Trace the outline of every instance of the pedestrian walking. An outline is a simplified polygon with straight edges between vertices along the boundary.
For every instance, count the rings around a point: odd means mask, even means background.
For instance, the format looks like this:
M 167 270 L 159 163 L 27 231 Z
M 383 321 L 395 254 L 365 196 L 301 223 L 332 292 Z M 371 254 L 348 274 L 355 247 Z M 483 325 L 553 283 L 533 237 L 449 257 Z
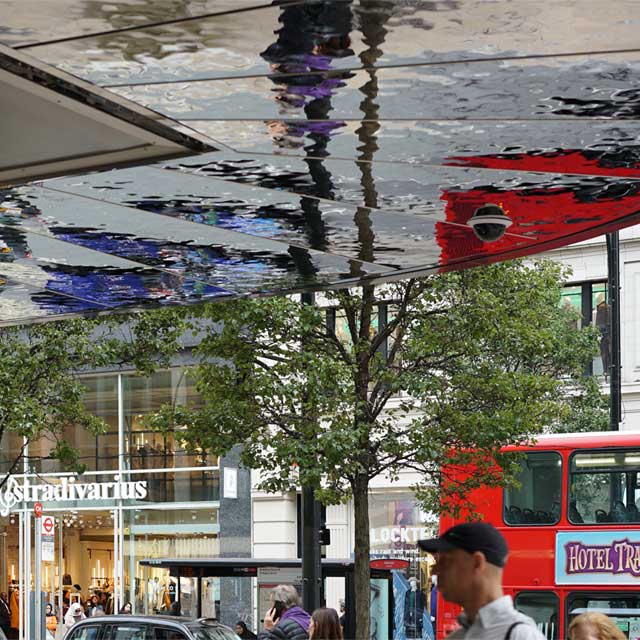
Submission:
M 511 597 L 504 595 L 502 587 L 503 569 L 507 561 L 508 547 L 503 535 L 490 524 L 482 522 L 468 522 L 451 527 L 438 538 L 417 541 L 420 548 L 437 556 L 434 572 L 437 576 L 438 588 L 444 599 L 462 606 L 463 612 L 458 619 L 461 627 L 448 636 L 448 640 L 545 640 L 544 635 L 538 630 L 534 621 L 514 608 Z
M 310 640 L 343 640 L 343 632 L 338 614 L 335 609 L 329 608 L 319 608 L 313 611 L 309 628 L 309 636 Z
M 308 631 L 311 617 L 301 606 L 300 596 L 294 587 L 290 585 L 278 585 L 270 594 L 272 606 L 265 616 L 263 629 L 258 635 L 258 640 L 309 640 Z
M 86 618 L 84 613 L 83 606 L 78 602 L 73 602 L 69 607 L 66 614 L 64 618 L 64 623 L 67 630 L 71 628 L 75 624 L 81 620 Z
M 622 630 L 605 614 L 597 612 L 589 612 L 576 616 L 570 623 L 568 630 L 568 636 L 569 640 L 626 640 L 626 636 Z

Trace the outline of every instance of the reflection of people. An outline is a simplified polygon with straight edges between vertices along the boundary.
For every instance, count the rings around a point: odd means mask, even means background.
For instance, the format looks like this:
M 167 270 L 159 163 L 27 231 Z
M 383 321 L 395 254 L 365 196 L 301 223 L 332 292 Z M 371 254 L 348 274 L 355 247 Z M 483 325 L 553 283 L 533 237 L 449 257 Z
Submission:
M 248 629 L 246 623 L 243 621 L 237 621 L 235 627 L 235 631 L 238 636 L 244 640 L 250 640 L 258 638 L 255 634 Z
M 532 619 L 516 610 L 513 605 L 511 597 L 504 595 L 502 588 L 502 577 L 508 554 L 507 544 L 501 533 L 490 524 L 481 522 L 467 522 L 449 528 L 441 537 L 429 540 L 421 540 L 417 543 L 421 549 L 437 555 L 434 572 L 438 577 L 438 588 L 445 599 L 461 606 L 464 610 L 458 619 L 461 627 L 448 636 L 449 640 L 469 638 L 509 638 L 513 640 L 546 640 Z
M 610 308 L 605 299 L 604 293 L 599 293 L 596 299 L 595 319 L 594 323 L 600 332 L 600 353 L 602 360 L 603 370 L 605 377 L 609 375 L 610 367 L 610 337 L 611 315 Z
M 418 582 L 414 576 L 409 579 L 410 588 L 405 595 L 405 627 L 408 637 L 418 637 L 421 635 L 423 614 L 426 602 L 424 592 L 418 588 Z
M 573 619 L 568 628 L 568 636 L 569 640 L 626 640 L 626 636 L 609 617 L 602 613 L 596 612 L 590 612 L 579 615 Z
M 319 608 L 313 611 L 309 629 L 309 636 L 310 640 L 343 640 L 343 632 L 337 612 L 331 608 Z
M 290 585 L 278 585 L 270 594 L 272 606 L 265 617 L 263 630 L 258 635 L 258 640 L 307 640 L 310 621 L 310 616 L 301 606 L 300 596 L 294 587 Z

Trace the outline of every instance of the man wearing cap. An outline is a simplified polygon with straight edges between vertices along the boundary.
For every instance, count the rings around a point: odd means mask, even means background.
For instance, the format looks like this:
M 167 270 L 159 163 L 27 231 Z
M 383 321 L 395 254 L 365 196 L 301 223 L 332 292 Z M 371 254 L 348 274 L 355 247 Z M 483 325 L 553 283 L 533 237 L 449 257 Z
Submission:
M 490 524 L 482 522 L 469 522 L 457 525 L 449 529 L 438 538 L 417 541 L 420 548 L 436 555 L 437 559 L 434 572 L 438 577 L 438 589 L 445 599 L 461 606 L 463 610 L 457 621 L 462 625 L 446 638 L 449 640 L 545 640 L 545 636 L 538 630 L 534 621 L 514 608 L 511 597 L 504 594 L 502 588 L 502 576 L 508 553 L 506 541 L 499 531 Z

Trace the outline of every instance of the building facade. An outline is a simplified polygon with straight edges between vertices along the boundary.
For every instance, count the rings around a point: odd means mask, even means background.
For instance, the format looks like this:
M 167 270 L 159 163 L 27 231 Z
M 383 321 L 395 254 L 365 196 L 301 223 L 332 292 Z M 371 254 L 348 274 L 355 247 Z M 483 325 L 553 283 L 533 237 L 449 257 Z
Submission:
M 87 377 L 86 405 L 108 425 L 105 433 L 95 436 L 82 429 L 70 429 L 66 439 L 78 450 L 86 471 L 79 476 L 63 472 L 56 461 L 46 459 L 53 442 L 30 443 L 25 451 L 29 459 L 0 492 L 0 536 L 2 567 L 0 590 L 8 594 L 12 612 L 12 626 L 20 630 L 20 638 L 31 638 L 28 596 L 36 582 L 35 539 L 40 527 L 34 525 L 36 502 L 43 505 L 43 515 L 53 517 L 54 527 L 44 544 L 41 583 L 47 602 L 85 601 L 97 594 L 107 612 L 117 612 L 124 603 L 131 602 L 135 612 L 170 613 L 178 605 L 185 615 L 195 615 L 196 580 L 182 579 L 179 585 L 163 570 L 140 568 L 139 560 L 159 557 L 185 558 L 251 555 L 251 506 L 249 473 L 238 468 L 236 451 L 222 460 L 203 452 L 187 453 L 177 431 L 168 435 L 147 428 L 143 418 L 168 401 L 194 405 L 198 400 L 193 387 L 180 367 L 160 372 L 145 380 L 132 374 L 98 374 Z M 217 617 L 233 625 L 238 619 L 252 619 L 250 587 L 230 578 L 203 580 L 203 615 Z M 23 444 L 14 433 L 2 442 L 2 471 L 6 471 Z
M 252 489 L 258 479 L 239 467 L 237 451 L 221 460 L 204 452 L 187 452 L 178 431 L 164 435 L 147 427 L 145 417 L 168 402 L 197 406 L 199 399 L 183 368 L 176 367 L 143 379 L 131 373 L 96 373 L 86 377 L 88 408 L 107 423 L 107 432 L 94 436 L 81 429 L 70 429 L 66 439 L 78 450 L 86 471 L 78 477 L 64 472 L 57 463 L 46 458 L 54 443 L 38 442 L 27 445 L 28 460 L 0 492 L 0 590 L 8 593 L 15 622 L 23 638 L 29 638 L 28 595 L 35 584 L 34 537 L 34 503 L 42 502 L 45 516 L 53 516 L 55 528 L 43 559 L 41 579 L 47 602 L 67 602 L 100 594 L 111 612 L 130 600 L 136 613 L 169 612 L 177 601 L 183 614 L 195 614 L 196 581 L 184 578 L 178 584 L 163 570 L 140 567 L 140 559 L 255 556 L 261 558 L 294 558 L 300 555 L 300 505 L 296 494 L 270 495 Z M 410 560 L 409 578 L 415 578 L 422 596 L 413 601 L 424 607 L 428 602 L 429 565 L 417 555 L 415 541 L 434 532 L 436 523 L 421 511 L 410 488 L 418 479 L 411 473 L 404 473 L 393 483 L 382 477 L 373 482 L 370 496 L 371 548 L 373 557 L 392 557 Z M 583 324 L 595 324 L 601 331 L 601 347 L 589 370 L 607 384 L 609 326 L 606 249 L 603 237 L 549 253 L 548 256 L 572 268 L 573 274 L 565 286 L 561 303 L 579 309 Z M 640 232 L 630 228 L 621 233 L 623 430 L 640 428 L 640 296 Z M 230 625 L 243 618 L 253 629 L 260 619 L 259 595 L 251 581 L 231 578 L 213 578 L 202 581 L 203 615 L 216 617 Z M 328 506 L 325 519 L 331 532 L 331 544 L 325 548 L 326 557 L 345 558 L 354 554 L 353 505 Z M 14 433 L 0 444 L 0 473 L 7 472 L 17 451 L 25 444 Z M 343 580 L 329 579 L 326 585 L 326 603 L 337 608 L 344 593 Z M 407 637 L 418 637 L 421 612 L 416 609 L 407 619 Z M 341 317 L 331 319 L 340 335 Z

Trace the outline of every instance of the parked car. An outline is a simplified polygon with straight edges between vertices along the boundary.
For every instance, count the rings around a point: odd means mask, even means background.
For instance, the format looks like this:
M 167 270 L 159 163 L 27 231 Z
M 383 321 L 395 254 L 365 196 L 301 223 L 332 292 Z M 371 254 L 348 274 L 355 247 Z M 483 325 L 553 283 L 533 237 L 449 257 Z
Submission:
M 84 619 L 73 625 L 64 636 L 64 640 L 240 640 L 232 629 L 212 619 L 200 619 L 196 620 L 178 617 L 162 616 L 110 615 Z

